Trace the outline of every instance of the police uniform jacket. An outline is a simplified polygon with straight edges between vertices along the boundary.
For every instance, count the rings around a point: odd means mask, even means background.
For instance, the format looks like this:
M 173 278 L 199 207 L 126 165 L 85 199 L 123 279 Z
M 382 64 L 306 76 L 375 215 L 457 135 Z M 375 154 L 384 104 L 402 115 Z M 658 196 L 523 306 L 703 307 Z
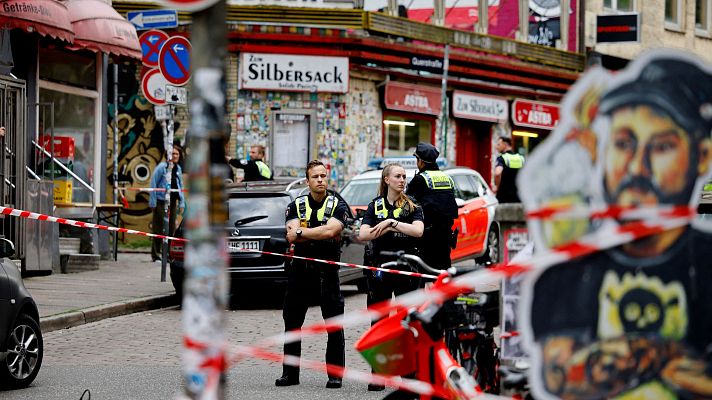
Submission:
M 273 179 L 271 169 L 261 160 L 229 159 L 229 165 L 235 168 L 239 168 L 244 170 L 244 177 L 243 181 L 250 181 L 271 180 Z
M 423 171 L 415 176 L 408 185 L 406 193 L 417 201 L 423 208 L 426 228 L 438 227 L 451 228 L 453 221 L 458 215 L 458 208 L 455 201 L 454 188 L 454 183 L 450 177 L 436 168 Z
M 400 222 L 412 224 L 415 221 L 424 221 L 423 209 L 419 206 L 413 208 L 407 203 L 400 207 L 390 204 L 386 198 L 380 196 L 371 201 L 363 218 L 362 223 L 372 227 L 386 219 L 393 219 Z M 402 250 L 413 255 L 416 252 L 417 238 L 398 232 L 388 232 L 380 237 L 372 240 L 373 248 L 373 254 L 376 260 L 380 260 L 379 255 L 381 251 L 398 251 Z
M 348 220 L 348 209 L 346 203 L 341 201 L 334 194 L 329 194 L 320 202 L 315 201 L 309 194 L 299 197 L 289 204 L 286 213 L 286 223 L 294 219 L 299 219 L 301 227 L 312 228 L 325 225 L 330 218 L 335 218 L 345 227 Z M 338 261 L 340 257 L 340 237 L 327 240 L 311 240 L 304 242 L 299 242 L 295 243 L 295 255 L 299 256 L 326 259 Z

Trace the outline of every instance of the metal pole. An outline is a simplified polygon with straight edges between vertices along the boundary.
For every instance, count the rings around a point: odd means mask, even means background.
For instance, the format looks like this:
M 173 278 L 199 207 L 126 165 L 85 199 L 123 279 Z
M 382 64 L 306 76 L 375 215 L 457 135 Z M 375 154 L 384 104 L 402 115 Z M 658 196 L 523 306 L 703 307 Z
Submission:
M 440 116 L 441 130 L 442 153 L 444 158 L 447 159 L 447 135 L 449 112 L 448 107 L 447 86 L 449 63 L 449 56 L 450 48 L 449 44 L 446 44 L 444 54 L 443 72 L 441 86 L 441 112 Z
M 567 51 L 568 49 L 569 28 L 570 0 L 561 0 L 560 3 L 560 49 Z
M 225 399 L 225 364 L 227 344 L 224 309 L 226 302 L 228 282 L 226 275 L 227 258 L 225 236 L 225 226 L 227 219 L 227 207 L 224 190 L 224 180 L 229 177 L 229 166 L 224 162 L 225 120 L 225 58 L 227 53 L 225 0 L 220 0 L 212 7 L 193 14 L 193 23 L 191 35 L 193 53 L 191 57 L 192 68 L 190 109 L 191 113 L 191 123 L 188 138 L 190 155 L 187 159 L 189 202 L 187 209 L 187 223 L 186 278 L 184 286 L 183 313 L 184 341 L 184 384 L 186 397 L 193 399 Z
M 173 161 L 171 161 L 173 146 L 173 107 L 169 104 L 169 119 L 162 125 L 164 136 L 164 147 L 166 150 L 166 160 L 167 166 L 165 176 L 166 186 L 165 184 L 164 201 L 163 232 L 165 236 L 171 235 L 170 217 L 171 209 L 170 205 L 171 201 L 171 185 L 173 166 Z M 168 243 L 167 238 L 162 238 L 161 273 L 161 282 L 166 282 Z
M 113 72 L 114 109 L 113 120 L 113 204 L 118 204 L 118 150 L 119 148 L 118 143 L 119 139 L 118 128 L 118 110 L 119 106 L 118 101 L 118 65 L 115 62 Z M 117 262 L 118 232 L 114 231 L 113 234 L 114 260 Z M 117 228 L 119 225 L 119 212 L 116 211 L 114 224 Z
M 519 23 L 518 40 L 525 42 L 528 42 L 529 32 L 529 0 L 519 0 Z

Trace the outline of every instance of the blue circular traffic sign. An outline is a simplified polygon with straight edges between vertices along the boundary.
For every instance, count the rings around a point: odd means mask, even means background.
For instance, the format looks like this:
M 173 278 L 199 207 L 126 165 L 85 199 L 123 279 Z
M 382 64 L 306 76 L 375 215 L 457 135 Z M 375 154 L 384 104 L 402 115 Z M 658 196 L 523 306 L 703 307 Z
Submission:
M 158 67 L 159 53 L 162 46 L 169 37 L 168 34 L 160 30 L 150 30 L 143 33 L 139 38 L 139 42 L 141 46 L 143 64 L 149 67 Z
M 181 36 L 174 36 L 166 40 L 160 50 L 159 57 L 159 67 L 162 74 L 170 84 L 180 86 L 186 84 L 190 78 L 190 60 L 191 44 L 187 39 Z

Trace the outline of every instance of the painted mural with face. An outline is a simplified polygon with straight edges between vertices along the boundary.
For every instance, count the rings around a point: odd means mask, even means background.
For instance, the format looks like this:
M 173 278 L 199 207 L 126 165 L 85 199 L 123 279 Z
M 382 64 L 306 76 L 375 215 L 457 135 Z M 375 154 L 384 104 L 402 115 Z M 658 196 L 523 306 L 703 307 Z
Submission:
M 712 289 L 712 228 L 696 222 L 548 268 L 528 278 L 521 312 L 525 315 L 524 334 L 533 356 L 532 385 L 536 398 L 579 398 L 662 399 L 712 398 Z M 633 61 L 626 70 L 614 75 L 600 69 L 589 72 L 570 90 L 562 105 L 566 117 L 548 141 L 533 153 L 519 177 L 523 203 L 528 210 L 554 205 L 577 205 L 589 208 L 624 207 L 696 206 L 703 183 L 708 180 L 712 149 L 712 67 L 688 53 L 658 49 Z M 625 219 L 567 221 L 569 230 L 562 234 L 553 223 L 530 223 L 530 231 L 540 251 L 631 222 Z M 558 182 L 546 176 L 558 176 L 562 170 L 574 176 Z

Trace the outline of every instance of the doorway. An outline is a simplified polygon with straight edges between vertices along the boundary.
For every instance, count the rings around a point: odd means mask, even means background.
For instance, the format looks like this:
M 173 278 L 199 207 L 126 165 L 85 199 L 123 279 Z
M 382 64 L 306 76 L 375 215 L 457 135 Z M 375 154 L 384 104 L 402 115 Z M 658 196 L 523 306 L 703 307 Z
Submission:
M 471 168 L 479 172 L 486 182 L 491 182 L 491 175 L 492 165 L 491 163 L 492 151 L 491 137 L 492 133 L 492 123 L 483 121 L 467 120 L 456 120 L 456 165 L 463 166 Z

